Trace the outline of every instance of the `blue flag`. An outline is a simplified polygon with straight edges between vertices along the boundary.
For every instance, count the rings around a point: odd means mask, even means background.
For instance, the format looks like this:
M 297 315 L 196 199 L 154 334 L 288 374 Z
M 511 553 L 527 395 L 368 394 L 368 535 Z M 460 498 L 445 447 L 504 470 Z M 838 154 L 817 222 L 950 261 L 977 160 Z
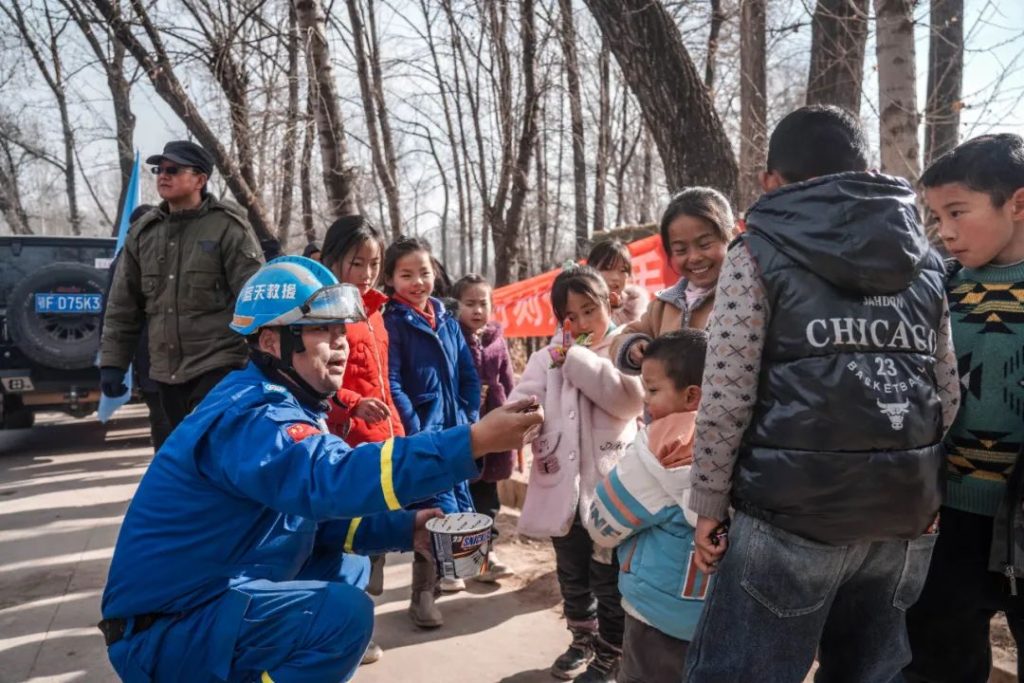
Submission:
M 115 256 L 119 253 L 123 246 L 130 228 L 130 216 L 140 202 L 140 174 L 141 168 L 139 152 L 137 151 L 124 203 L 119 220 L 117 240 L 115 250 Z M 120 396 L 111 398 L 100 392 L 100 399 L 97 413 L 101 423 L 106 423 L 117 410 L 129 401 L 132 391 L 132 368 L 129 364 L 124 380 L 127 390 Z

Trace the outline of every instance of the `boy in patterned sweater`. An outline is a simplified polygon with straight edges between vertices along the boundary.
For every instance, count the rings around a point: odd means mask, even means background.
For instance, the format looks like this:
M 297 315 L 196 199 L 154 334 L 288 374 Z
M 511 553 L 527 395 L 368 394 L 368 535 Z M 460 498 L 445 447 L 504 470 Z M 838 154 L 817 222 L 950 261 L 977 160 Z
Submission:
M 913 661 L 905 673 L 907 681 L 987 682 L 991 665 L 988 624 L 996 612 L 1003 610 L 1020 649 L 1024 626 L 1024 583 L 1017 587 L 1017 578 L 1024 576 L 1024 552 L 1020 455 L 1024 439 L 1024 139 L 1014 134 L 1000 134 L 973 138 L 934 162 L 921 177 L 925 200 L 946 248 L 956 260 L 947 287 L 954 341 L 961 378 L 961 406 L 947 439 L 947 492 L 941 514 L 941 530 L 922 597 L 907 615 Z M 1018 657 L 1018 676 L 1024 681 L 1024 670 Z

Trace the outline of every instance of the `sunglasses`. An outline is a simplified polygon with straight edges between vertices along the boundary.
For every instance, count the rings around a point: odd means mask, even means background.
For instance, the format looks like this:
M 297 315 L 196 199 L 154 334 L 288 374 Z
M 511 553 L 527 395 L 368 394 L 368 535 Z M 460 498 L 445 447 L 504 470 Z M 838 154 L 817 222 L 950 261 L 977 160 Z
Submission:
M 186 170 L 191 170 L 196 173 L 196 169 L 190 167 L 172 166 L 166 167 L 152 167 L 150 170 L 152 174 L 156 176 L 162 175 L 174 176 Z

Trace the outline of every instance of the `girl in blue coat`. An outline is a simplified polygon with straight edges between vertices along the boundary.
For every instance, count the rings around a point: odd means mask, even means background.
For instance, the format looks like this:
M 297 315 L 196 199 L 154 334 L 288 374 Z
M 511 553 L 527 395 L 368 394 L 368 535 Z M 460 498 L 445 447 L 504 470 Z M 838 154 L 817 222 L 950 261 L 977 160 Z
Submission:
M 441 430 L 478 421 L 481 398 L 480 383 L 470 350 L 461 332 L 458 320 L 448 312 L 440 301 L 432 296 L 435 274 L 429 244 L 420 238 L 401 238 L 386 249 L 383 268 L 386 291 L 391 295 L 383 318 L 389 335 L 389 379 L 393 398 L 407 435 Z M 444 620 L 433 602 L 439 586 L 433 562 L 416 554 L 413 565 L 412 596 L 409 612 L 414 624 L 428 628 L 441 626 Z M 446 513 L 474 511 L 467 482 L 461 482 L 453 489 L 421 503 L 416 507 L 439 507 Z M 440 587 L 446 590 L 460 590 L 465 587 L 463 581 L 445 579 Z

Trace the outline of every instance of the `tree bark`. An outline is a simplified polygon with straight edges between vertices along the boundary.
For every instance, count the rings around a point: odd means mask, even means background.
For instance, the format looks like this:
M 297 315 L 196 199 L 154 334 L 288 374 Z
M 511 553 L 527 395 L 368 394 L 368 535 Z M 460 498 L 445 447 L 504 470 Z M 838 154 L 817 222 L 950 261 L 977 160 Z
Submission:
M 125 77 L 125 47 L 106 29 L 104 36 L 109 44 L 109 51 L 102 45 L 92 26 L 100 22 L 85 10 L 78 0 L 60 0 L 62 4 L 76 23 L 103 69 L 110 93 L 115 123 L 115 135 L 121 183 L 117 207 L 117 217 L 122 213 L 134 164 L 134 130 L 136 120 L 131 108 L 130 94 L 132 83 Z M 119 225 L 119 219 L 111 224 L 111 235 L 116 236 Z M 116 5 L 114 9 L 120 13 L 120 6 Z
M 296 0 L 295 5 L 298 23 L 307 54 L 308 69 L 314 85 L 315 116 L 320 146 L 324 183 L 327 193 L 327 202 L 330 215 L 336 217 L 355 214 L 358 210 L 355 195 L 354 171 L 347 165 L 347 146 L 337 90 L 332 68 L 327 38 L 326 19 L 321 0 Z
M 962 89 L 964 40 L 963 31 L 963 0 L 931 0 L 930 33 L 927 89 L 925 139 L 925 164 L 930 164 L 940 156 L 957 145 L 959 137 L 960 111 L 962 107 Z
M 57 105 L 61 124 L 63 147 L 63 172 L 69 212 L 69 221 L 72 234 L 81 235 L 81 218 L 78 208 L 76 185 L 75 132 L 71 122 L 66 93 L 66 86 L 58 41 L 59 34 L 63 32 L 63 26 L 59 31 L 55 26 L 49 10 L 45 12 L 48 29 L 46 53 L 27 24 L 21 6 L 17 0 L 13 0 L 8 7 L 0 7 L 16 27 L 53 96 Z
M 273 235 L 264 205 L 256 191 L 245 181 L 232 157 L 200 114 L 196 106 L 175 74 L 159 34 L 150 20 L 140 0 L 130 0 L 136 19 L 141 24 L 152 44 L 152 48 L 144 46 L 134 35 L 130 26 L 114 8 L 109 0 L 91 0 L 111 27 L 118 39 L 147 73 L 156 91 L 188 128 L 196 139 L 213 157 L 229 188 L 239 203 L 247 209 L 249 220 L 260 239 L 272 239 Z
M 862 91 L 863 71 L 867 34 L 868 0 L 818 0 L 812 22 L 812 35 L 811 56 L 806 99 L 807 104 L 830 104 L 842 107 L 855 115 L 859 114 Z
M 655 0 L 585 0 L 618 62 L 624 78 L 638 102 L 661 157 L 669 190 L 675 191 L 694 184 L 714 186 L 735 200 L 737 188 L 737 163 L 725 130 L 697 70 L 684 45 L 678 28 L 661 3 Z
M 876 19 L 876 51 L 878 67 L 879 101 L 879 132 L 882 172 L 905 177 L 913 183 L 920 174 L 916 85 L 916 65 L 913 16 L 914 0 L 874 0 Z
M 593 233 L 605 231 L 607 176 L 611 142 L 610 67 L 610 53 L 607 39 L 602 44 L 598 61 L 599 81 L 598 104 L 598 140 L 595 163 Z
M 540 102 L 540 94 L 536 84 L 535 71 L 536 50 L 537 46 L 533 0 L 521 0 L 520 34 L 521 38 L 521 66 L 524 90 L 523 99 L 523 117 L 513 166 L 511 170 L 511 185 L 507 210 L 503 221 L 494 224 L 492 231 L 495 249 L 495 286 L 507 284 L 521 273 L 523 265 L 518 243 L 528 185 L 531 157 L 538 132 L 538 114 Z
M 767 144 L 766 119 L 767 112 L 766 97 L 766 0 L 741 0 L 741 87 L 740 194 L 742 208 L 749 206 L 761 193 L 760 175 L 766 168 Z
M 570 109 L 570 124 L 572 136 L 573 176 L 575 219 L 575 256 L 582 259 L 586 254 L 586 246 L 589 241 L 589 228 L 587 218 L 587 199 L 585 145 L 580 73 L 576 45 L 576 31 L 571 0 L 559 0 L 561 23 L 561 39 Z M 541 233 L 542 244 L 546 244 L 545 234 Z
M 642 183 L 640 207 L 638 214 L 638 223 L 642 225 L 652 222 L 653 186 L 653 144 L 650 132 L 645 125 L 643 136 L 643 150 Z
M 277 227 L 277 237 L 282 249 L 286 251 L 290 236 L 291 222 L 295 177 L 296 147 L 298 143 L 300 79 L 300 43 L 297 19 L 294 4 L 289 3 L 289 27 L 287 44 L 288 66 L 288 100 L 284 135 L 282 145 L 282 181 L 280 199 L 280 209 Z
M 0 194 L 0 211 L 13 235 L 29 235 L 33 233 L 29 225 L 28 216 L 22 203 L 18 183 L 18 171 L 6 140 L 0 140 Z
M 710 92 L 714 92 L 717 56 L 721 27 L 724 22 L 725 18 L 721 0 L 710 0 L 711 8 L 710 24 L 705 67 L 705 85 Z
M 346 0 L 351 26 L 358 80 L 373 164 L 386 197 L 392 239 L 397 239 L 403 230 L 396 174 L 394 150 L 391 144 L 390 128 L 386 122 L 382 84 L 378 81 L 380 77 L 379 60 L 371 75 L 371 55 L 367 45 L 369 41 L 357 0 Z M 387 129 L 386 143 L 381 141 Z
M 313 208 L 312 175 L 312 158 L 316 125 L 316 114 L 315 87 L 311 75 L 307 77 L 307 93 L 306 112 L 301 159 L 299 170 L 300 182 L 300 193 L 302 213 L 302 228 L 308 242 L 315 239 L 315 230 Z

